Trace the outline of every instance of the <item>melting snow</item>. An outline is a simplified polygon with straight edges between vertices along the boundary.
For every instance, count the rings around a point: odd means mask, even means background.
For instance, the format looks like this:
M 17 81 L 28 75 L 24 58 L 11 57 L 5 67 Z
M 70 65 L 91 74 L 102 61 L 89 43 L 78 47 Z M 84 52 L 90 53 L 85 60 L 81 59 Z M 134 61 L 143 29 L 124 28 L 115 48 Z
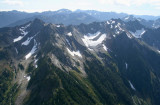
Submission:
M 24 27 L 21 27 L 19 30 L 21 31 L 21 35 L 23 36 L 19 36 L 19 37 L 14 39 L 13 42 L 16 42 L 20 40 L 29 33 L 26 31 L 25 32 L 26 28 L 27 28 L 31 25 L 29 24 Z
M 82 58 L 82 56 L 79 51 L 72 51 L 67 48 L 67 50 L 72 56 L 76 55 Z
M 102 41 L 106 38 L 106 34 L 102 34 L 97 40 L 92 40 L 95 38 L 99 36 L 100 34 L 100 32 L 96 32 L 98 33 L 92 34 L 94 36 L 89 36 L 85 35 L 83 39 L 82 37 L 82 40 L 87 47 L 92 46 L 96 46 L 101 43 L 102 43 Z M 90 35 L 91 35 L 91 34 L 90 33 Z
M 72 36 L 72 33 L 70 32 L 66 34 L 69 36 Z
M 104 51 L 105 49 L 107 51 L 108 48 L 103 44 Z
M 130 81 L 129 82 L 129 83 L 132 89 L 135 90 L 136 90 Z
M 31 51 L 25 56 L 26 60 L 30 57 L 33 55 L 31 54 L 34 54 L 37 48 L 37 43 L 35 39 L 34 40 L 34 45 Z
M 131 34 L 136 38 L 141 38 L 141 36 L 146 32 L 143 28 L 140 30 L 136 30 L 136 32 L 132 32 L 130 31 Z

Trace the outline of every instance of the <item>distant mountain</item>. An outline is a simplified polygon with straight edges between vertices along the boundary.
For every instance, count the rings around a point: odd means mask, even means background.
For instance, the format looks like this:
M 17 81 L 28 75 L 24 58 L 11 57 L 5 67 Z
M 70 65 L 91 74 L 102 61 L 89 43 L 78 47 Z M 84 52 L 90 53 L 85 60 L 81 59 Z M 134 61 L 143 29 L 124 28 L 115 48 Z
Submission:
M 123 13 L 107 12 L 103 12 L 92 10 L 81 10 L 71 11 L 67 9 L 59 9 L 61 10 L 53 11 L 47 11 L 40 13 L 29 13 L 16 11 L 0 12 L 0 20 L 1 22 L 0 27 L 12 26 L 21 25 L 27 22 L 32 21 L 36 18 L 39 18 L 45 22 L 49 23 L 58 24 L 63 23 L 61 24 L 68 25 L 78 25 L 82 23 L 87 24 L 93 22 L 99 22 L 106 21 L 112 19 L 119 19 L 119 18 L 123 20 L 128 17 L 132 18 L 131 17 L 131 16 L 136 19 L 143 19 L 143 25 L 147 25 L 148 27 L 152 27 L 149 25 L 154 25 L 152 26 L 158 28 L 160 24 L 155 21 L 157 21 L 159 17 L 158 16 L 136 15 L 130 15 Z
M 130 16 L 127 16 L 121 19 L 126 22 L 132 21 L 136 21 L 137 20 L 138 21 L 143 25 L 149 28 L 159 28 L 160 26 L 160 19 L 152 20 L 147 20 L 140 18 L 136 18 L 136 17 L 132 15 L 128 15 Z
M 22 12 L 14 10 L 12 11 L 4 12 L 0 12 L 0 24 L 1 22 L 0 27 L 8 26 L 6 25 L 8 25 L 17 21 L 31 17 L 32 17 L 39 14 L 40 13 L 30 13 Z
M 61 24 L 68 25 L 77 25 L 83 23 L 87 24 L 95 21 L 99 21 L 97 19 L 87 14 L 83 13 L 64 13 L 60 12 L 59 14 L 59 11 L 57 15 L 57 13 L 52 14 L 50 13 L 43 13 L 48 15 L 39 15 L 29 18 L 23 19 L 9 25 L 7 26 L 12 26 L 12 27 L 17 25 L 21 25 L 27 22 L 32 21 L 36 18 L 38 18 L 46 22 L 47 23 Z
M 137 18 L 132 15 L 129 15 L 128 17 L 128 15 L 125 17 L 121 19 L 126 22 L 133 21 L 137 20 Z
M 113 18 L 114 19 L 122 18 L 128 15 L 129 14 L 122 13 L 108 12 L 103 12 L 92 10 L 77 10 L 74 12 L 81 13 L 82 12 L 87 14 L 99 20 L 100 21 L 104 21 L 109 20 Z
M 156 16 L 146 15 L 133 15 L 137 18 L 141 18 L 147 20 L 155 20 L 159 18 L 160 18 L 160 16 Z
M 12 27 L 0 28 L 0 66 L 1 64 L 0 73 L 0 105 L 7 105 L 11 104 L 20 105 L 93 105 L 159 105 L 160 103 L 160 79 L 160 55 L 159 46 L 155 46 L 155 44 L 159 45 L 158 41 L 160 40 L 159 34 L 159 29 L 153 29 L 145 27 L 137 20 L 125 22 L 120 19 L 113 19 L 103 22 L 93 22 L 88 24 L 72 25 L 66 26 L 62 24 L 48 24 L 39 19 L 34 19 L 34 20 L 18 26 Z

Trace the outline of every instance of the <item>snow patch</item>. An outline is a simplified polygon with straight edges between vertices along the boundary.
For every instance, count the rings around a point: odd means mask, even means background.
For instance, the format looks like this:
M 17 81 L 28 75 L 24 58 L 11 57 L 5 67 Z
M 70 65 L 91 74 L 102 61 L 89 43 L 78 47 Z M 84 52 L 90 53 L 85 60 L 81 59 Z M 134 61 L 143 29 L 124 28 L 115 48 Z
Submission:
M 146 31 L 142 28 L 141 30 L 136 30 L 136 32 L 134 32 L 130 31 L 131 34 L 136 38 L 141 38 L 142 36 Z
M 26 77 L 27 81 L 30 81 L 31 77 L 29 76 Z
M 13 42 L 16 42 L 22 39 L 24 36 L 19 36 L 19 37 L 14 39 Z
M 89 36 L 85 35 L 82 39 L 82 40 L 86 46 L 87 47 L 92 46 L 96 46 L 104 41 L 106 37 L 106 34 L 102 34 L 97 40 L 92 40 L 94 39 L 100 35 L 100 32 L 96 32 L 98 33 L 93 34 L 93 36 Z
M 100 32 L 99 31 L 93 34 L 89 33 L 87 35 L 88 39 L 93 39 L 100 35 Z
M 39 32 L 38 33 L 31 37 L 27 38 L 28 39 L 21 44 L 22 45 L 23 45 L 27 46 L 30 42 Z
M 159 29 L 160 25 L 156 25 L 155 22 L 152 26 L 152 27 L 157 29 L 158 27 Z
M 33 38 L 34 37 L 30 37 L 20 45 L 23 45 L 27 46 Z
M 107 52 L 108 48 L 103 44 L 104 51 L 105 49 Z
M 117 25 L 120 31 L 125 31 L 121 28 L 121 24 L 119 22 Z
M 114 22 L 116 21 L 112 21 L 112 24 L 116 23 Z
M 24 30 L 26 30 L 26 28 L 27 28 L 31 25 L 29 24 L 24 27 L 22 27 L 18 30 L 20 30 L 22 35 L 24 36 L 28 34 L 28 32 Z
M 116 34 L 119 34 L 121 32 L 117 30 L 116 29 Z
M 35 39 L 34 40 L 34 45 L 31 51 L 25 56 L 26 60 L 34 54 L 37 49 L 37 43 Z
M 128 33 L 126 33 L 129 39 L 130 38 L 131 40 L 132 36 Z
M 93 51 L 95 51 L 93 49 L 89 48 L 88 49 L 88 50 Z
M 34 60 L 35 68 L 39 67 L 38 66 L 37 63 L 38 59 L 36 59 Z
M 15 50 L 18 55 L 18 51 L 16 47 L 15 46 Z
M 112 24 L 110 28 L 113 28 Z
M 136 19 L 139 21 L 141 21 L 141 19 Z
M 55 26 L 59 28 L 61 26 L 59 25 Z
M 23 37 L 27 35 L 28 33 L 29 32 L 25 31 L 27 27 L 28 28 L 30 25 L 30 24 L 26 25 L 25 27 L 21 27 L 19 30 L 21 31 L 21 35 L 23 36 L 19 36 L 19 37 L 14 39 L 13 42 L 15 42 L 20 41 Z
M 34 62 L 36 64 L 38 60 L 39 59 L 35 59 Z
M 67 51 L 73 56 L 77 55 L 78 56 L 82 58 L 82 56 L 79 51 L 72 51 L 67 48 Z
M 108 20 L 107 23 L 108 24 L 110 24 Z
M 29 76 L 24 76 L 24 79 L 25 77 L 27 81 L 30 81 L 31 77 Z
M 125 62 L 126 69 L 128 69 L 128 64 Z
M 69 41 L 68 40 L 67 38 L 66 40 L 67 42 L 70 47 L 71 47 L 71 45 Z
M 124 19 L 126 20 L 130 19 L 129 18 L 129 16 Z
M 129 81 L 129 83 L 132 89 L 135 90 L 136 90 L 132 83 Z
M 70 32 L 66 34 L 69 36 L 72 36 L 72 33 Z

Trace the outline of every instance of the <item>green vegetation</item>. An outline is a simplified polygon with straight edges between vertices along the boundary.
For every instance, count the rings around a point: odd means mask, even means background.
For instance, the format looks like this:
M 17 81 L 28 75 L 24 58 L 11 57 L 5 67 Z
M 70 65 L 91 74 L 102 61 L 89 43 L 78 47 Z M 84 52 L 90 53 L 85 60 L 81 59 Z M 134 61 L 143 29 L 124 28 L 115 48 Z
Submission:
M 49 63 L 47 63 L 47 58 L 45 59 L 41 59 L 39 62 L 39 69 L 38 69 L 33 73 L 32 78 L 29 84 L 29 86 L 28 88 L 34 87 L 32 90 L 30 97 L 29 96 L 27 100 L 26 98 L 26 104 L 29 105 L 41 105 L 45 104 L 46 105 L 50 104 L 57 105 L 71 105 L 69 104 L 78 105 L 87 105 L 100 104 L 97 97 L 96 97 L 94 92 L 93 92 L 92 88 L 88 87 L 89 85 L 87 81 L 82 78 L 83 77 L 78 76 L 79 74 L 75 72 L 66 73 Z
M 18 89 L 17 85 L 18 86 L 19 85 L 15 84 L 13 85 L 11 82 L 13 78 L 13 74 L 10 70 L 6 69 L 2 69 L 4 70 L 1 70 L 0 77 L 0 105 L 10 105 L 8 104 L 14 105 L 14 103 Z

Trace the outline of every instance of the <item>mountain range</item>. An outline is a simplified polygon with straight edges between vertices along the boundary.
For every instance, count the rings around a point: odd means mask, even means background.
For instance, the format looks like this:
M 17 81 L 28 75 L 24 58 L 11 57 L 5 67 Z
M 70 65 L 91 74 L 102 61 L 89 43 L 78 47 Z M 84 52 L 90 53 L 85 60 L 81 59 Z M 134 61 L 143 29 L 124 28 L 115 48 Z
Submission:
M 60 19 L 62 23 L 66 22 L 66 24 L 56 23 L 51 23 L 47 18 L 44 22 L 45 17 L 38 15 L 33 18 L 33 14 L 27 15 L 25 16 L 30 16 L 29 18 L 23 17 L 25 23 L 10 27 L 6 27 L 0 28 L 0 101 L 0 105 L 160 105 L 160 48 L 160 28 L 146 25 L 149 21 L 144 19 L 140 19 L 133 16 L 129 16 L 122 14 L 122 18 L 112 19 L 106 16 L 106 20 L 101 20 L 91 15 L 85 14 L 78 10 L 74 13 L 65 9 L 65 16 L 62 11 L 57 11 L 57 12 L 53 19 Z M 81 18 L 84 16 L 90 17 L 84 23 L 78 20 L 76 21 L 77 18 Z M 65 17 L 72 17 L 72 22 L 69 18 L 63 22 L 62 15 Z M 48 15 L 52 17 L 51 12 L 43 12 Z M 159 20 L 151 20 L 154 22 Z M 77 17 L 75 19 L 71 16 Z M 91 21 L 97 19 L 98 21 Z
M 59 9 L 61 10 L 53 11 L 47 11 L 39 13 L 39 12 L 30 13 L 17 11 L 16 10 L 4 12 L 0 12 L 0 23 L 1 21 L 0 27 L 11 27 L 24 24 L 30 21 L 32 21 L 36 18 L 38 18 L 42 20 L 47 23 L 59 24 L 70 25 L 78 25 L 82 23 L 87 24 L 94 22 L 101 22 L 106 21 L 112 19 L 126 19 L 126 21 L 133 20 L 134 18 L 142 21 L 141 23 L 148 26 L 148 27 L 152 26 L 155 27 L 159 27 L 160 25 L 160 16 L 141 15 L 129 15 L 125 13 L 106 12 L 104 12 L 93 10 L 79 10 L 73 11 L 66 9 Z

